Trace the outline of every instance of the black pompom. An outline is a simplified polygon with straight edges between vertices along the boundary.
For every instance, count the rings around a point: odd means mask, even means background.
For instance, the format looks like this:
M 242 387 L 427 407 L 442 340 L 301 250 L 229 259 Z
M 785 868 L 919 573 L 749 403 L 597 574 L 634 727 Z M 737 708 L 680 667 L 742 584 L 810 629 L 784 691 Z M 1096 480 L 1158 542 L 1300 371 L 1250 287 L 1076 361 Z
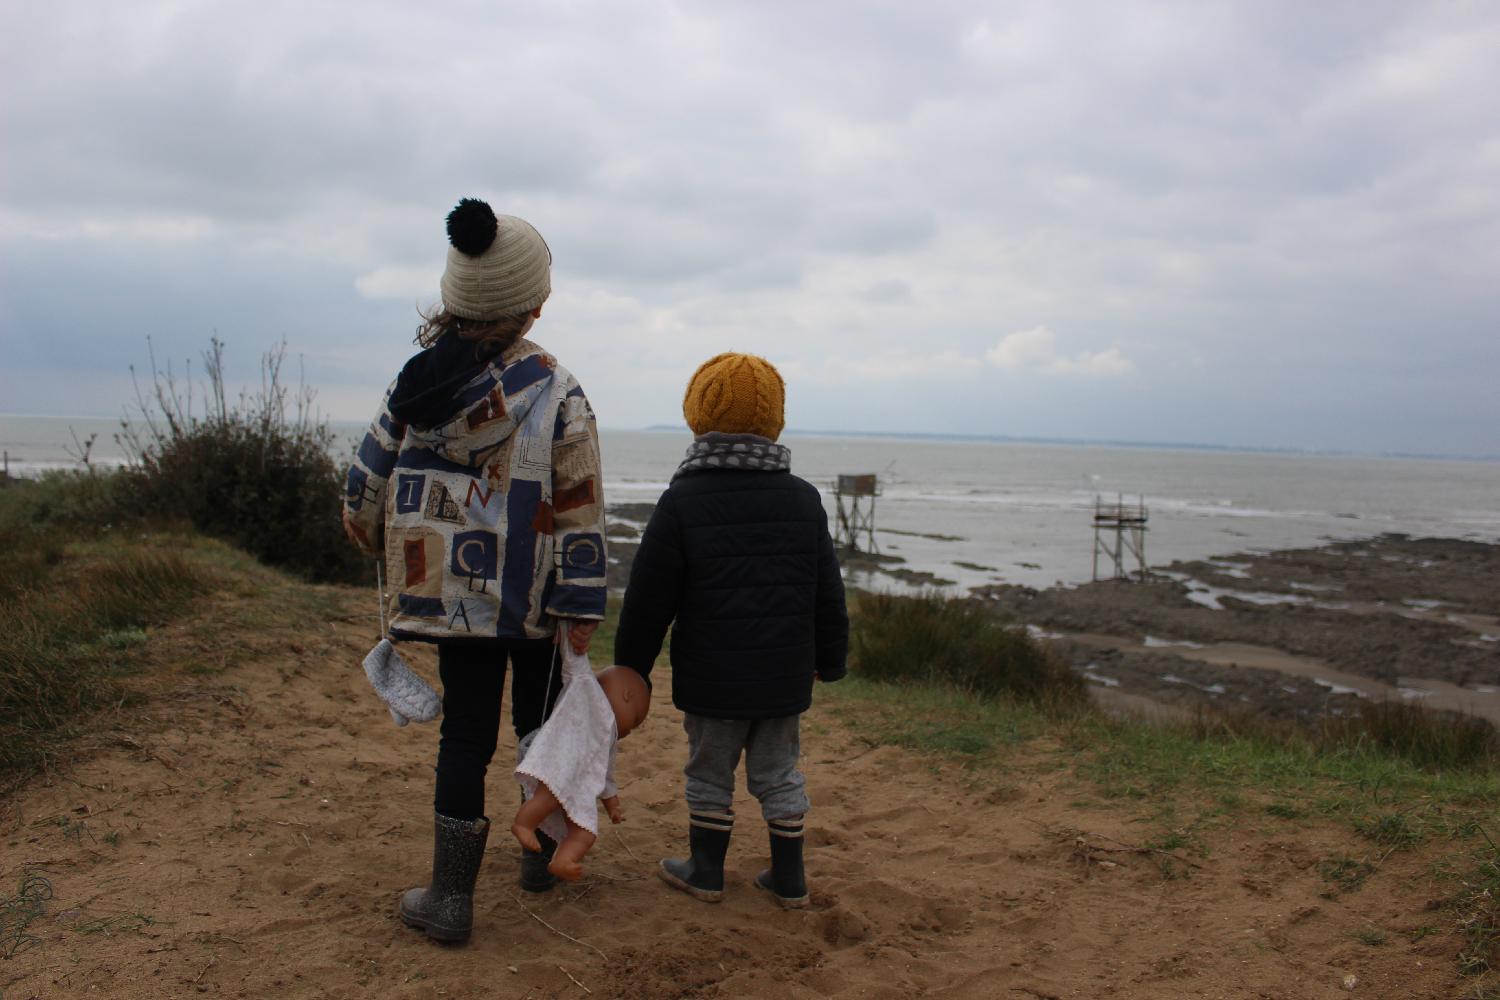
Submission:
M 473 257 L 483 254 L 492 244 L 498 231 L 498 222 L 494 212 L 486 202 L 477 199 L 463 198 L 447 217 L 447 233 L 454 248 L 467 255 Z

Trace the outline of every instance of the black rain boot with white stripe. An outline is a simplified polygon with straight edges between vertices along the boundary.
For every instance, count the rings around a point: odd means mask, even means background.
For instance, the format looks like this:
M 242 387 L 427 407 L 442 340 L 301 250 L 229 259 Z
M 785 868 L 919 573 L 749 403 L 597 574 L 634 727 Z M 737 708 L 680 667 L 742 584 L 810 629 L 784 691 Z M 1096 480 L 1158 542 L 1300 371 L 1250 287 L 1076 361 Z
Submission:
M 705 902 L 720 902 L 723 894 L 723 870 L 734 822 L 733 810 L 722 813 L 694 813 L 690 815 L 690 857 L 686 859 L 668 858 L 660 862 L 659 875 L 669 885 Z
M 803 858 L 804 832 L 803 817 L 798 817 L 768 821 L 772 868 L 761 871 L 755 880 L 756 886 L 771 893 L 784 908 L 806 908 L 810 899 L 806 885 Z

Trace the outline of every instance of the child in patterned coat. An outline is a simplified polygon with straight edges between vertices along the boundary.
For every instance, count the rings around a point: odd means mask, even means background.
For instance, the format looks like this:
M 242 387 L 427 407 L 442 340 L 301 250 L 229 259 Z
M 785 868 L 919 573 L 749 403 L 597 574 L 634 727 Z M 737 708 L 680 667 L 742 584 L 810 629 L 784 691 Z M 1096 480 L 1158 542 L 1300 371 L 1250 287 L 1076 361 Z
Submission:
M 351 540 L 369 554 L 383 553 L 390 583 L 391 639 L 435 642 L 444 697 L 434 799 L 435 839 L 431 882 L 402 896 L 400 919 L 439 941 L 463 942 L 471 935 L 473 890 L 490 825 L 485 813 L 485 775 L 496 748 L 506 673 L 512 676 L 512 723 L 519 738 L 541 725 L 555 673 L 551 668 L 558 621 L 570 622 L 570 643 L 583 652 L 605 609 L 607 563 L 599 450 L 594 414 L 575 376 L 528 338 L 550 293 L 550 249 L 535 228 L 522 219 L 497 214 L 483 201 L 464 198 L 446 219 L 450 246 L 441 283 L 442 307 L 429 314 L 417 337 L 423 350 L 408 361 L 389 390 L 349 469 L 344 500 L 344 523 Z M 553 876 L 522 859 L 522 886 L 537 892 L 552 886 Z

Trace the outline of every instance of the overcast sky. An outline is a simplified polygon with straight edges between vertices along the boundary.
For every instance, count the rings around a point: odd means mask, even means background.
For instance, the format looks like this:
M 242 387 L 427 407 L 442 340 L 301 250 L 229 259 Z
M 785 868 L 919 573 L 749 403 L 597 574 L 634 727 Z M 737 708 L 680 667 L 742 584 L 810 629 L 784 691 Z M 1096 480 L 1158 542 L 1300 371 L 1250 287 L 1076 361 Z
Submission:
M 151 335 L 159 358 L 195 358 L 214 332 L 227 341 L 233 373 L 252 375 L 260 353 L 284 336 L 329 416 L 365 420 L 412 347 L 417 307 L 435 302 L 446 246 L 442 219 L 460 196 L 478 196 L 537 225 L 554 251 L 553 293 L 535 337 L 578 374 L 605 428 L 679 423 L 682 386 L 697 363 L 722 349 L 762 353 L 787 375 L 791 428 L 968 433 L 1458 454 L 1500 454 L 1500 11 L 1496 2 L 875 2 L 383 3 L 7 0 L 0 16 L 0 412 L 119 416 Z

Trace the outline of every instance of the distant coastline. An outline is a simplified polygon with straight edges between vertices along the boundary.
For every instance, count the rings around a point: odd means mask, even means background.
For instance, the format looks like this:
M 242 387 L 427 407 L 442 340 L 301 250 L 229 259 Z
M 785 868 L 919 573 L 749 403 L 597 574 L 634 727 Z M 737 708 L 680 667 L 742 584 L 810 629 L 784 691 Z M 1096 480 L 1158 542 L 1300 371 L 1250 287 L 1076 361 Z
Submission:
M 944 441 L 976 443 L 1023 444 L 1071 447 L 1099 447 L 1269 455 L 1299 457 L 1337 457 L 1472 462 L 1500 462 L 1500 454 L 1452 454 L 1394 451 L 1372 452 L 1336 449 L 1311 449 L 1271 446 L 1229 445 L 1194 442 L 1134 441 L 1130 440 L 918 432 L 862 431 L 788 428 L 782 433 L 791 436 Z M 646 432 L 690 433 L 686 425 L 657 425 L 637 429 Z M 630 430 L 630 428 L 603 428 L 607 430 Z
M 1093 447 L 1301 457 L 1350 458 L 1491 463 L 1500 462 L 1500 453 L 1482 454 L 1399 451 L 1364 451 L 1349 449 L 1319 449 L 1278 446 L 1233 445 L 1180 441 L 1143 441 L 1103 438 L 1078 438 L 993 434 L 972 434 L 873 430 L 869 431 L 804 428 L 788 428 L 784 433 L 789 436 L 973 443 L 1013 444 L 1070 447 Z M 9 413 L 0 412 L 0 420 L 8 418 L 65 422 L 70 421 L 108 423 L 118 426 L 129 418 L 69 415 Z M 613 431 L 689 434 L 686 424 L 655 424 L 644 427 L 603 426 L 602 430 Z M 353 432 L 366 426 L 368 421 L 327 418 L 331 428 Z

